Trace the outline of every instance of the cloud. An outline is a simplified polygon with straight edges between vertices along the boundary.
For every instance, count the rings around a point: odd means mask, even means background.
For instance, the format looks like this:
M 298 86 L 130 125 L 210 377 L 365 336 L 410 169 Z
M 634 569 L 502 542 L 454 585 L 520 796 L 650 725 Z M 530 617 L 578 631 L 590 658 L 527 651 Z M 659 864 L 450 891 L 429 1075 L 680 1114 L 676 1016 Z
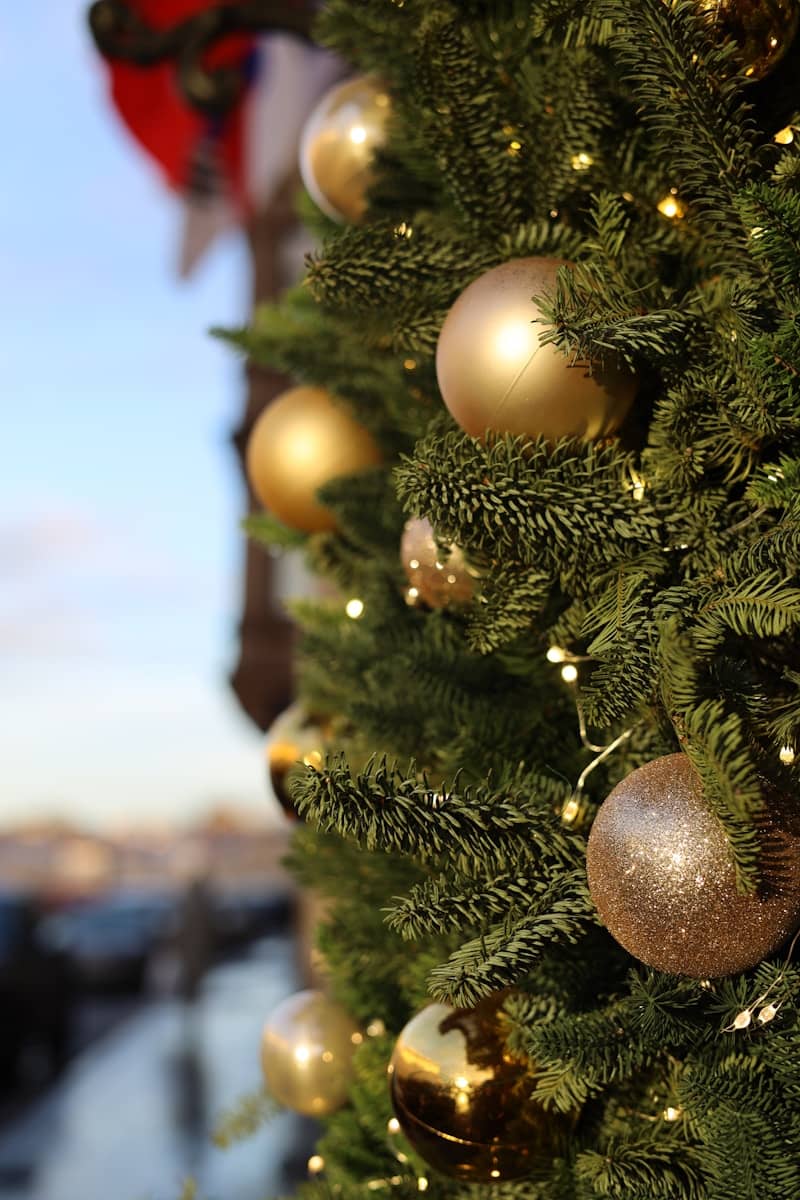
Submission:
M 164 552 L 138 541 L 130 531 L 116 529 L 93 514 L 65 506 L 0 520 L 0 577 L 4 582 L 0 598 L 0 654 L 18 656 L 99 653 L 106 642 L 109 625 L 119 621 L 125 613 L 137 612 L 139 625 L 146 612 L 153 624 L 164 619 L 165 612 L 180 617 L 180 610 L 190 604 L 200 582 L 191 572 L 180 570 Z

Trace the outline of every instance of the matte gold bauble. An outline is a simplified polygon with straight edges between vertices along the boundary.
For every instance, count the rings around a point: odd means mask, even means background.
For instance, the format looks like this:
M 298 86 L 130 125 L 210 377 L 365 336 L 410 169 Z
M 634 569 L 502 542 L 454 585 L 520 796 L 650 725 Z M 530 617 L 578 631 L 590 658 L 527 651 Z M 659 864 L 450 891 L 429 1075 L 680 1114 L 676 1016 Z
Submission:
M 270 785 L 275 798 L 289 818 L 297 819 L 297 813 L 293 803 L 288 785 L 288 776 L 291 769 L 301 763 L 319 770 L 322 763 L 328 731 L 325 725 L 308 712 L 302 703 L 296 701 L 275 719 L 267 735 L 266 754 Z
M 598 811 L 588 842 L 587 865 L 591 896 L 608 930 L 629 953 L 658 970 L 703 979 L 749 970 L 781 945 L 800 923 L 800 838 L 768 814 L 760 823 L 765 869 L 760 894 L 747 896 L 737 892 L 732 853 L 722 827 L 706 802 L 701 780 L 685 754 L 673 754 L 653 761 L 631 773 L 615 787 Z
M 469 1010 L 459 1010 L 435 1002 L 422 1010 L 405 1026 L 396 1043 L 389 1067 L 391 1097 L 395 1114 L 408 1141 L 428 1164 L 451 1177 L 477 1183 L 524 1178 L 563 1152 L 574 1118 L 546 1110 L 531 1098 L 533 1084 L 528 1064 L 512 1057 L 505 1044 L 500 1006 L 504 997 L 502 993 Z
M 436 359 L 438 382 L 444 401 L 456 421 L 471 436 L 482 438 L 487 430 L 556 440 L 567 435 L 593 439 L 613 433 L 622 423 L 633 401 L 637 383 L 635 375 L 610 363 L 591 365 L 570 360 L 552 345 L 539 342 L 544 326 L 534 323 L 541 315 L 531 296 L 554 289 L 557 271 L 566 263 L 552 258 L 530 257 L 508 261 L 474 280 L 458 298 L 446 316 L 438 341 Z
M 466 565 L 463 554 L 459 548 L 451 545 L 448 552 L 439 551 L 430 522 L 424 518 L 412 518 L 405 525 L 401 541 L 401 559 L 409 584 L 407 596 L 411 602 L 421 601 L 433 608 L 454 607 L 468 603 L 472 598 L 475 588 L 475 576 Z
M 275 517 L 290 527 L 310 533 L 334 529 L 334 514 L 319 502 L 316 494 L 319 488 L 336 477 L 357 472 L 380 462 L 380 452 L 368 432 L 354 421 L 326 390 L 317 387 L 301 386 L 287 390 L 270 403 L 257 419 L 247 444 L 246 463 L 248 479 L 258 499 Z
M 356 1047 L 364 1039 L 358 1027 L 345 1010 L 320 991 L 306 990 L 289 997 L 278 1006 L 265 1024 L 261 1042 L 261 1061 L 265 1081 L 270 1092 L 281 1104 L 298 1113 L 318 1117 L 334 1112 L 345 1103 L 353 1075 L 352 1058 Z
M 366 209 L 366 193 L 372 182 L 374 152 L 386 142 L 386 122 L 390 112 L 390 97 L 379 81 L 370 77 L 358 77 L 335 86 L 325 94 L 309 117 L 302 134 L 300 150 L 300 171 L 305 186 L 319 208 L 333 219 L 342 222 L 359 222 Z
M 698 9 L 721 38 L 733 40 L 738 47 L 741 66 L 747 76 L 755 80 L 763 79 L 777 64 L 789 48 L 797 32 L 800 10 L 797 0 L 697 0 Z

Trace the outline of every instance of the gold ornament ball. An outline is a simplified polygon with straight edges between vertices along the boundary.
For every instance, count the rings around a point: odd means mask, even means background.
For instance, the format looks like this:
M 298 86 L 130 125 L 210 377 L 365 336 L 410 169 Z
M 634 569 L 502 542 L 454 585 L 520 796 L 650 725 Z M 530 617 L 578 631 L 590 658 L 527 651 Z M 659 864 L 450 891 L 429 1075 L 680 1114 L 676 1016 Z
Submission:
M 593 439 L 613 433 L 626 417 L 637 387 L 636 375 L 615 365 L 572 362 L 552 345 L 539 342 L 544 326 L 534 323 L 541 315 L 531 296 L 553 290 L 558 269 L 567 264 L 552 258 L 530 257 L 504 262 L 473 281 L 451 306 L 439 335 L 436 357 L 437 378 L 445 404 L 459 425 L 471 436 L 482 438 L 487 430 L 556 440 L 567 435 Z
M 261 1043 L 261 1061 L 264 1078 L 269 1091 L 281 1104 L 298 1113 L 318 1117 L 333 1113 L 345 1103 L 353 1076 L 352 1057 L 363 1037 L 358 1027 L 345 1010 L 319 990 L 305 990 L 290 996 L 277 1007 L 264 1026 Z
M 359 77 L 334 86 L 325 94 L 309 117 L 302 134 L 300 149 L 300 171 L 305 186 L 319 208 L 336 221 L 357 223 L 363 216 L 367 207 L 366 194 L 373 181 L 373 162 L 375 150 L 384 145 L 386 138 L 386 126 L 391 106 L 389 94 L 379 81 L 370 77 Z
M 546 1110 L 531 1098 L 533 1085 L 527 1064 L 512 1057 L 506 1047 L 500 1006 L 505 997 L 503 993 L 465 1011 L 434 1002 L 413 1017 L 398 1037 L 389 1066 L 390 1091 L 395 1115 L 408 1141 L 429 1165 L 458 1180 L 487 1183 L 524 1178 L 563 1152 L 574 1121 L 572 1117 Z
M 420 600 L 432 608 L 455 607 L 469 603 L 475 592 L 475 576 L 467 566 L 462 552 L 458 547 L 451 545 L 448 551 L 439 551 L 430 522 L 424 518 L 412 518 L 405 525 L 401 540 L 401 559 L 409 584 L 408 595 L 411 601 Z
M 291 819 L 297 819 L 288 784 L 288 775 L 291 769 L 299 763 L 318 769 L 322 764 L 328 732 L 326 726 L 306 710 L 302 703 L 296 701 L 276 718 L 267 734 L 266 753 L 269 780 L 272 792 L 286 815 Z
M 800 836 L 775 820 L 774 809 L 760 823 L 760 836 L 769 868 L 757 895 L 743 895 L 737 891 L 732 854 L 726 836 L 705 799 L 701 781 L 686 755 L 678 753 L 657 759 L 632 772 L 614 788 L 597 813 L 588 842 L 587 867 L 591 896 L 609 932 L 628 952 L 650 966 L 666 972 L 703 979 L 727 975 L 752 968 L 784 942 L 800 923 Z
M 764 78 L 784 56 L 796 36 L 800 19 L 800 8 L 796 0 L 697 0 L 699 13 L 706 18 L 716 35 L 735 42 L 738 48 L 741 67 L 749 78 L 756 80 Z
M 335 527 L 335 515 L 316 498 L 318 489 L 336 477 L 357 472 L 380 462 L 381 455 L 370 435 L 321 387 L 299 386 L 287 390 L 270 403 L 255 422 L 246 448 L 246 470 L 252 489 L 261 502 L 276 518 L 294 529 L 310 533 L 327 531 Z

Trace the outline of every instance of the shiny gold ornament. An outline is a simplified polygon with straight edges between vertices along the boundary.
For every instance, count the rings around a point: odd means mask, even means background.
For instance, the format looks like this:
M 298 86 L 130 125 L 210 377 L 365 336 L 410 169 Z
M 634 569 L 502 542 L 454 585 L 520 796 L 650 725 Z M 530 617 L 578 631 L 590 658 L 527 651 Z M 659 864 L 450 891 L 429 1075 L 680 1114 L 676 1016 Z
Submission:
M 476 1183 L 523 1178 L 564 1151 L 573 1118 L 545 1110 L 531 1098 L 533 1083 L 527 1064 L 512 1057 L 506 1046 L 500 1009 L 503 993 L 470 1010 L 458 1010 L 436 1002 L 421 1010 L 405 1027 L 396 1042 L 389 1068 L 391 1098 L 397 1119 L 410 1144 L 431 1166 L 452 1177 Z
M 555 439 L 570 435 L 592 440 L 611 433 L 620 426 L 633 400 L 638 380 L 631 372 L 615 366 L 572 362 L 550 344 L 540 344 L 540 311 L 532 301 L 532 295 L 553 290 L 558 269 L 566 264 L 557 259 L 531 257 L 508 261 L 474 280 L 451 307 L 439 336 L 436 359 L 438 382 L 444 401 L 458 424 L 470 435 L 482 438 L 487 430 Z
M 328 731 L 323 723 L 307 712 L 303 703 L 295 702 L 276 718 L 267 734 L 266 753 L 269 779 L 272 792 L 286 815 L 297 820 L 297 813 L 292 802 L 287 780 L 290 769 L 301 763 L 317 769 L 322 765 Z
M 309 117 L 303 131 L 300 148 L 300 168 L 303 182 L 316 204 L 330 217 L 339 222 L 359 222 L 366 210 L 366 194 L 373 181 L 373 162 L 375 150 L 383 146 L 386 139 L 386 126 L 391 107 L 389 94 L 379 81 L 370 77 L 358 77 L 335 86 L 325 94 Z
M 405 525 L 401 541 L 401 559 L 409 584 L 410 599 L 423 602 L 433 608 L 455 607 L 469 603 L 475 591 L 475 576 L 466 563 L 462 552 L 457 546 L 449 546 L 449 552 L 439 551 L 430 522 L 424 518 L 411 518 Z
M 697 0 L 698 12 L 707 19 L 715 34 L 722 39 L 729 39 L 736 43 L 739 51 L 739 60 L 745 75 L 754 80 L 762 79 L 776 66 L 789 48 L 797 32 L 800 8 L 796 0 Z
M 287 390 L 270 403 L 255 423 L 247 445 L 246 464 L 248 479 L 258 499 L 273 515 L 290 527 L 309 533 L 333 529 L 336 523 L 332 512 L 320 503 L 316 495 L 318 489 L 336 477 L 357 472 L 380 462 L 380 452 L 369 434 L 322 388 L 302 386 Z
M 702 783 L 685 754 L 673 754 L 653 761 L 631 773 L 615 787 L 598 811 L 588 842 L 587 865 L 591 896 L 608 930 L 628 952 L 658 970 L 703 979 L 749 970 L 781 945 L 800 923 L 800 835 L 778 824 L 773 811 L 765 816 L 760 834 L 768 866 L 759 895 L 744 896 L 737 891 L 732 855 L 724 832 L 704 799 Z
M 261 1060 L 264 1077 L 269 1091 L 283 1105 L 296 1112 L 317 1117 L 334 1112 L 345 1103 L 353 1075 L 352 1056 L 364 1037 L 348 1013 L 319 990 L 305 990 L 291 996 L 279 1005 L 265 1024 L 261 1042 Z

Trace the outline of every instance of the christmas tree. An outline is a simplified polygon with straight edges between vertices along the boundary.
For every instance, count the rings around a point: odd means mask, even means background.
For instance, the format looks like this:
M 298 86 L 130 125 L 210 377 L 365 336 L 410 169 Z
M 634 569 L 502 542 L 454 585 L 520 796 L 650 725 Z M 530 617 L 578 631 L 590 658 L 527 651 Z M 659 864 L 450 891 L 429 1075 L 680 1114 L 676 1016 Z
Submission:
M 333 994 L 354 1021 L 338 1031 L 357 1046 L 348 1100 L 328 1120 L 304 1197 L 431 1196 L 547 1200 L 782 1200 L 800 1196 L 800 968 L 791 957 L 800 916 L 799 771 L 794 748 L 800 725 L 800 168 L 796 132 L 796 0 L 441 0 L 328 0 L 316 30 L 359 74 L 317 117 L 305 148 L 308 220 L 323 239 L 300 288 L 230 338 L 254 361 L 287 371 L 297 383 L 251 446 L 251 478 L 272 511 L 249 522 L 251 534 L 272 545 L 304 544 L 314 568 L 337 586 L 342 600 L 298 603 L 301 702 L 324 722 L 327 757 L 295 771 L 292 798 L 303 818 L 292 853 L 298 875 L 331 903 L 319 936 Z

